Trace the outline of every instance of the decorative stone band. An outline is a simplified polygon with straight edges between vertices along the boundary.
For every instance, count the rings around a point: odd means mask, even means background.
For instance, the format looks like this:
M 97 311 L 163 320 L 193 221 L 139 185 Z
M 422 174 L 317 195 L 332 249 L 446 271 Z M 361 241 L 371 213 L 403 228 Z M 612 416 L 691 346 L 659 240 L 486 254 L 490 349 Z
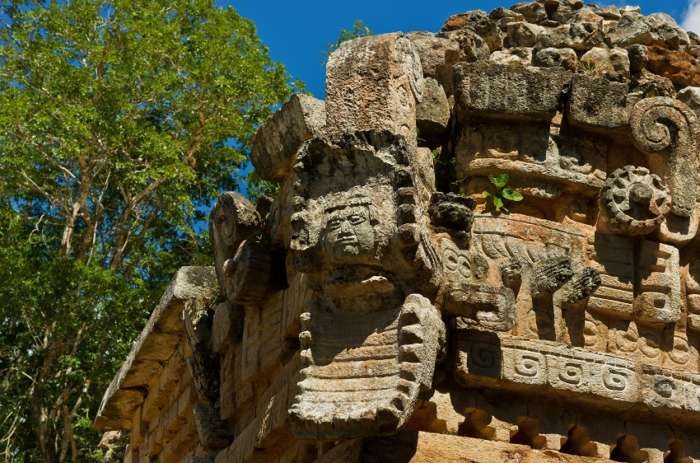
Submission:
M 700 375 L 673 372 L 656 367 L 641 365 L 627 359 L 607 354 L 596 353 L 551 342 L 520 339 L 506 335 L 474 330 L 459 330 L 456 334 L 457 349 L 456 374 L 458 382 L 465 386 L 484 386 L 531 393 L 538 389 L 559 391 L 564 398 L 576 401 L 584 401 L 595 406 L 624 410 L 626 414 L 647 414 L 652 411 L 657 417 L 699 423 L 700 417 Z

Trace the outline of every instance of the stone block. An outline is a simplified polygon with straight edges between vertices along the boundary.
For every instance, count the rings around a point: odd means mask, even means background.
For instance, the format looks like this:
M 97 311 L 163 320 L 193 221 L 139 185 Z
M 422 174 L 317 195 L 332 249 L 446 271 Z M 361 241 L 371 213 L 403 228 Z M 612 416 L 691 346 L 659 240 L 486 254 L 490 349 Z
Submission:
M 612 129 L 629 126 L 630 110 L 627 105 L 627 96 L 629 89 L 628 83 L 610 81 L 604 77 L 594 77 L 578 74 L 573 79 L 567 113 L 568 120 L 574 127 Z
M 422 98 L 423 88 L 423 74 L 420 57 L 416 48 L 410 40 L 401 34 L 386 34 L 366 37 L 344 42 L 329 58 L 327 66 L 326 95 L 327 126 L 329 131 L 335 133 L 375 130 L 384 130 L 415 140 L 416 103 Z
M 551 120 L 560 106 L 562 94 L 573 76 L 570 72 L 560 68 L 523 68 L 487 63 L 477 63 L 455 66 L 457 91 L 456 103 L 460 120 L 473 116 L 481 117 L 488 116 L 507 119 Z
M 298 150 L 305 141 L 321 134 L 326 124 L 326 112 L 324 102 L 308 95 L 300 94 L 295 94 L 258 131 L 253 140 L 251 161 L 256 171 L 261 178 L 278 182 L 284 179 L 291 169 Z
M 446 55 L 448 51 L 459 52 L 459 43 L 449 38 L 437 36 L 429 32 L 415 32 L 405 35 L 413 44 L 420 58 L 424 76 L 427 77 L 437 78 L 439 67 L 445 64 L 448 61 Z
M 418 104 L 416 110 L 416 120 L 418 131 L 418 135 L 421 142 L 433 147 L 442 146 L 450 118 L 450 107 L 444 88 L 434 79 L 430 78 L 426 78 L 422 100 Z

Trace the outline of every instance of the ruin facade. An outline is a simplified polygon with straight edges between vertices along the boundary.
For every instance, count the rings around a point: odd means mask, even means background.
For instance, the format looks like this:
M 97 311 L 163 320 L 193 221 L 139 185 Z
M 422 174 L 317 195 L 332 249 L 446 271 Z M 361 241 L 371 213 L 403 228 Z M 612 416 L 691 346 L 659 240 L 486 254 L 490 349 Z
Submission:
M 439 33 L 398 33 L 364 37 L 343 43 L 328 59 L 325 102 L 306 95 L 295 95 L 256 133 L 251 160 L 261 178 L 280 184 L 276 196 L 252 202 L 235 192 L 223 193 L 210 216 L 215 266 L 180 269 L 104 398 L 95 424 L 105 432 L 105 445 L 119 432 L 126 436 L 124 462 L 308 463 L 355 462 L 572 462 L 700 463 L 700 164 L 700 39 L 663 14 L 642 15 L 637 7 L 600 7 L 575 0 L 543 0 L 485 12 L 477 11 L 451 16 Z

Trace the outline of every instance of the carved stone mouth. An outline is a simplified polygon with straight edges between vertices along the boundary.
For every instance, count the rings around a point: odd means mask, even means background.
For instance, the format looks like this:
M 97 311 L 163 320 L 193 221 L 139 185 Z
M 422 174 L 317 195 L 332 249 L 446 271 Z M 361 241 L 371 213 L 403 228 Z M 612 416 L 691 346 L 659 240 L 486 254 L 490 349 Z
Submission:
M 330 283 L 325 286 L 325 290 L 326 294 L 332 297 L 354 297 L 370 295 L 385 295 L 394 292 L 395 286 L 387 277 L 379 275 L 375 275 L 361 280 L 339 281 Z

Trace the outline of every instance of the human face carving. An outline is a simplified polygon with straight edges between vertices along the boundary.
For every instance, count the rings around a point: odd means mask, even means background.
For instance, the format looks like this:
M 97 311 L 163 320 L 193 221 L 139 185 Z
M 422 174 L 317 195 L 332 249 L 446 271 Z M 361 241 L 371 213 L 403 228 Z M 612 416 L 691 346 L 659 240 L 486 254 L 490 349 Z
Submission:
M 326 225 L 324 231 L 323 242 L 324 250 L 330 257 L 337 258 L 366 255 L 371 253 L 374 247 L 375 237 L 374 229 L 371 223 L 369 209 L 366 205 L 352 205 L 350 206 L 342 206 L 327 213 Z

